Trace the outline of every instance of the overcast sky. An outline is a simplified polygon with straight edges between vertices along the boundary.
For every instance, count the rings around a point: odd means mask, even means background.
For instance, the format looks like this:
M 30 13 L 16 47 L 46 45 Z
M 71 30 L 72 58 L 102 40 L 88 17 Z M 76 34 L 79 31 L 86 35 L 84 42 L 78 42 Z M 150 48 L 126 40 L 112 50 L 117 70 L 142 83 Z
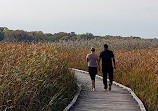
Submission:
M 69 32 L 76 32 L 77 34 L 86 33 L 91 33 L 95 35 L 107 35 L 130 36 L 138 36 L 144 38 L 158 38 L 158 0 L 0 0 L 0 27 L 7 27 L 10 29 L 21 29 L 27 31 L 42 31 L 45 33 Z

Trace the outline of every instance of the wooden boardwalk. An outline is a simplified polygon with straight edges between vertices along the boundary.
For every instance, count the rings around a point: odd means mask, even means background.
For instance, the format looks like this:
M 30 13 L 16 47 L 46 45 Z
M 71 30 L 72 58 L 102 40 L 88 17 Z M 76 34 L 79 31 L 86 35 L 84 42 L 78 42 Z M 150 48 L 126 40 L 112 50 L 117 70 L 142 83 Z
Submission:
M 111 91 L 107 90 L 105 91 L 103 87 L 103 84 L 102 79 L 98 78 L 96 78 L 96 91 L 93 92 L 91 89 L 91 81 L 89 75 L 81 72 L 75 71 L 75 75 L 76 75 L 78 79 L 78 83 L 81 84 L 82 84 L 82 90 L 80 95 L 76 103 L 71 109 L 70 111 L 141 111 L 139 106 L 135 99 L 132 96 L 127 90 L 122 88 L 115 85 L 112 86 L 112 90 Z

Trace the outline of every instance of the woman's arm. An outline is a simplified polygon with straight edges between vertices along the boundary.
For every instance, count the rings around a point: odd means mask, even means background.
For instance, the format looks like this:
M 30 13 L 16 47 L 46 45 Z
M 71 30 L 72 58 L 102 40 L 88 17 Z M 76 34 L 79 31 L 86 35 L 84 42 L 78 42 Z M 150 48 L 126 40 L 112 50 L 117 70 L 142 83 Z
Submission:
M 89 54 L 87 54 L 86 59 L 87 63 L 89 60 Z

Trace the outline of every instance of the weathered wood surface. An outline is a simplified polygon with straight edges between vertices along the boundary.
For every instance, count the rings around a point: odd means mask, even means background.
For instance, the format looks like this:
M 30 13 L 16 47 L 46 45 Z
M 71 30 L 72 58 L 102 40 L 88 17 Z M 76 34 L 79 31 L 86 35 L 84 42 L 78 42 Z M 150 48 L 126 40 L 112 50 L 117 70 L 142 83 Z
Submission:
M 140 108 L 137 102 L 136 101 L 128 91 L 115 85 L 112 86 L 112 90 L 111 91 L 107 90 L 105 92 L 103 84 L 102 79 L 96 78 L 96 91 L 93 92 L 91 89 L 91 83 L 90 76 L 87 74 L 81 72 L 75 71 L 75 75 L 76 75 L 78 79 L 78 83 L 82 84 L 83 89 L 82 90 L 77 102 L 76 103 L 72 108 L 71 111 L 140 111 Z

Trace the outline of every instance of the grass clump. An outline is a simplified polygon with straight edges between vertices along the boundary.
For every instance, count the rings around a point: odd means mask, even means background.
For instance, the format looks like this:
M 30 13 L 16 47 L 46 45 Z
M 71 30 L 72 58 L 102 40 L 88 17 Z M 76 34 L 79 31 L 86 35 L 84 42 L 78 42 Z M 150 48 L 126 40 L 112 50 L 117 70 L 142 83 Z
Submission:
M 77 87 L 74 75 L 70 72 L 67 66 L 67 62 L 64 57 L 60 51 L 60 49 L 51 44 L 47 44 L 19 43 L 0 43 L 0 99 L 0 110 L 12 110 L 27 111 L 48 110 L 59 111 L 63 110 L 68 103 L 73 97 L 76 92 Z

